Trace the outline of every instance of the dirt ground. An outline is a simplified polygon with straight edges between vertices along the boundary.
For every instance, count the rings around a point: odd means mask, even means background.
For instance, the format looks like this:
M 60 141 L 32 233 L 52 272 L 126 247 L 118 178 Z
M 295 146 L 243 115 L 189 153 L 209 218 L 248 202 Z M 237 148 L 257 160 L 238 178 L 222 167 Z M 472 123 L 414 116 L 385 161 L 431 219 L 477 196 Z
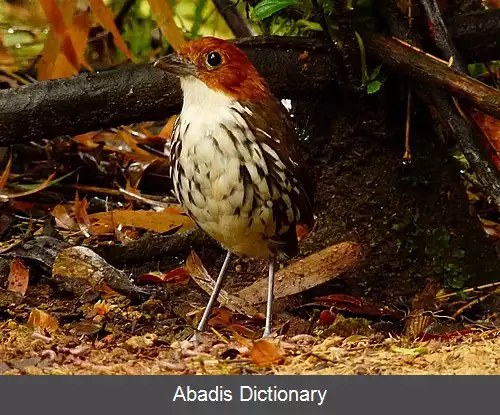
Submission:
M 382 340 L 375 337 L 351 336 L 344 338 L 334 335 L 322 340 L 316 336 L 302 335 L 274 339 L 281 352 L 282 360 L 272 365 L 256 365 L 249 356 L 251 347 L 210 334 L 205 335 L 201 345 L 197 346 L 188 341 L 174 342 L 169 345 L 162 343 L 160 338 L 154 333 L 130 337 L 124 341 L 113 338 L 107 338 L 93 342 L 66 334 L 66 330 L 52 337 L 34 334 L 32 330 L 11 321 L 0 325 L 0 373 L 5 375 L 24 374 L 135 374 L 274 374 L 278 375 L 297 374 L 343 374 L 347 375 L 402 374 L 500 374 L 500 330 L 494 330 L 479 332 L 451 340 L 434 340 L 409 344 L 404 341 L 389 337 Z

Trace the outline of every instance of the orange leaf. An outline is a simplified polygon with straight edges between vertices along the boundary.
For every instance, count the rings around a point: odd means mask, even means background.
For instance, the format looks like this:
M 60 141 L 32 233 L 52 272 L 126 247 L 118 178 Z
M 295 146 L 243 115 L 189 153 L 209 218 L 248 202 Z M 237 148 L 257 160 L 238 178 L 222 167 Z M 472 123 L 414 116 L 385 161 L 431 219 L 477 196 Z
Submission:
M 494 163 L 498 170 L 500 170 L 500 120 L 478 111 L 474 111 L 472 114 L 476 122 L 483 132 L 486 137 L 487 141 L 485 145 L 489 151 L 491 160 Z
M 87 199 L 80 200 L 77 192 L 76 194 L 74 204 L 74 210 L 77 223 L 84 235 L 89 236 L 90 220 L 87 210 L 88 203 Z
M 76 70 L 79 70 L 79 65 L 77 55 L 72 43 L 65 23 L 63 17 L 63 15 L 55 0 L 40 0 L 40 3 L 47 17 L 50 21 L 55 32 L 61 38 L 61 49 L 67 59 Z
M 274 344 L 264 339 L 262 339 L 253 343 L 253 346 L 250 353 L 250 357 L 253 363 L 260 366 L 268 366 L 283 361 L 283 357 L 280 352 L 279 348 Z
M 38 80 L 45 80 L 52 79 L 53 68 L 60 51 L 61 45 L 61 39 L 52 27 L 44 44 L 43 52 L 37 65 L 38 71 Z M 65 24 L 70 24 L 73 15 L 76 8 L 77 0 L 64 0 L 61 6 L 61 11 Z
M 173 129 L 176 121 L 178 117 L 178 115 L 174 115 L 170 117 L 165 125 L 162 129 L 158 136 L 159 137 L 167 139 L 172 139 Z
M 55 332 L 59 327 L 59 323 L 54 317 L 47 313 L 41 310 L 34 308 L 31 312 L 27 324 L 28 327 L 34 330 L 40 330 L 44 332 L 46 331 L 50 333 Z
M 94 305 L 94 307 L 93 307 L 97 314 L 103 316 L 107 314 L 108 314 L 111 309 L 111 307 L 107 302 L 103 300 L 98 300 Z
M 89 16 L 89 12 L 85 10 L 85 12 L 77 14 L 74 18 L 72 23 L 68 30 L 68 34 L 77 53 L 78 70 L 69 62 L 64 53 L 58 55 L 54 64 L 52 73 L 50 77 L 52 79 L 70 77 L 73 75 L 78 74 L 80 63 L 82 63 L 87 69 L 92 70 L 92 69 L 85 59 L 85 49 L 88 38 L 90 25 Z
M 126 55 L 129 60 L 134 60 L 124 41 L 114 21 L 114 16 L 111 10 L 106 6 L 102 0 L 88 0 L 91 9 L 94 14 L 100 25 L 108 30 L 112 34 L 114 42 L 119 49 Z
M 168 283 L 176 283 L 182 285 L 186 285 L 189 281 L 190 276 L 184 267 L 179 267 L 165 273 L 153 272 L 141 275 L 138 279 L 139 282 Z
M 11 261 L 10 266 L 10 271 L 8 279 L 8 285 L 7 290 L 12 292 L 16 292 L 25 295 L 28 287 L 29 277 L 29 271 L 20 259 L 16 258 Z
M 185 43 L 184 35 L 181 29 L 175 24 L 173 12 L 168 0 L 148 0 L 152 10 L 155 19 L 159 28 L 172 47 L 177 51 L 182 44 Z
M 91 229 L 92 233 L 96 235 L 106 233 L 113 233 L 120 225 L 125 226 L 145 229 L 161 233 L 169 231 L 175 228 L 180 227 L 179 231 L 191 228 L 194 224 L 188 216 L 174 213 L 166 209 L 161 212 L 141 210 L 116 210 L 108 212 L 102 212 L 89 215 L 92 222 Z
M 6 184 L 11 170 L 12 162 L 12 153 L 9 158 L 9 160 L 5 169 L 0 178 L 0 190 L 4 188 Z

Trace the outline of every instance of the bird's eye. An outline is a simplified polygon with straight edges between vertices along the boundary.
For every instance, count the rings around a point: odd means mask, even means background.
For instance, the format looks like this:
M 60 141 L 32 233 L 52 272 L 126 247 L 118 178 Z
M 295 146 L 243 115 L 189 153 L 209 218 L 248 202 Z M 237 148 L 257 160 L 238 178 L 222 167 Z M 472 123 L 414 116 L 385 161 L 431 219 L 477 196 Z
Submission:
M 222 61 L 222 59 L 221 55 L 217 52 L 213 51 L 208 54 L 206 60 L 208 66 L 212 68 L 215 68 L 221 65 Z

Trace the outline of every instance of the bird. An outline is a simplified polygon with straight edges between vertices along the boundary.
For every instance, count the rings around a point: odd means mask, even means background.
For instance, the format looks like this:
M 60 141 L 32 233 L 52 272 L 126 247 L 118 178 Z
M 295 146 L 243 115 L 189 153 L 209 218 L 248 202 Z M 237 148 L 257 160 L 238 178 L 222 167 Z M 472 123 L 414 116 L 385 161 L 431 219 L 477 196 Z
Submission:
M 266 317 L 263 338 L 271 335 L 275 266 L 277 261 L 295 256 L 298 252 L 297 225 L 311 226 L 313 219 L 313 188 L 297 145 L 295 130 L 290 116 L 284 106 L 272 93 L 268 85 L 243 51 L 231 42 L 215 37 L 205 37 L 185 42 L 175 53 L 157 59 L 153 66 L 176 76 L 180 79 L 183 96 L 182 108 L 173 128 L 170 152 L 170 171 L 174 192 L 181 206 L 199 227 L 220 243 L 227 252 L 211 295 L 197 329 L 204 331 L 220 292 L 232 256 L 268 260 L 268 283 Z

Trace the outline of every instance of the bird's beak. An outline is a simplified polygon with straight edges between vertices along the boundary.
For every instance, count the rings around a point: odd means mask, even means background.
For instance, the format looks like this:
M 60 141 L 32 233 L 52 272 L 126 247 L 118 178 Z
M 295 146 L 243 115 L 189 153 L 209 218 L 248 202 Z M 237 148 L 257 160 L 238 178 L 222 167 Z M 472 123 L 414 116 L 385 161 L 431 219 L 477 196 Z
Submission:
M 170 55 L 160 58 L 155 62 L 153 66 L 164 70 L 175 75 L 179 76 L 196 75 L 196 66 L 179 55 L 175 54 L 170 54 Z

